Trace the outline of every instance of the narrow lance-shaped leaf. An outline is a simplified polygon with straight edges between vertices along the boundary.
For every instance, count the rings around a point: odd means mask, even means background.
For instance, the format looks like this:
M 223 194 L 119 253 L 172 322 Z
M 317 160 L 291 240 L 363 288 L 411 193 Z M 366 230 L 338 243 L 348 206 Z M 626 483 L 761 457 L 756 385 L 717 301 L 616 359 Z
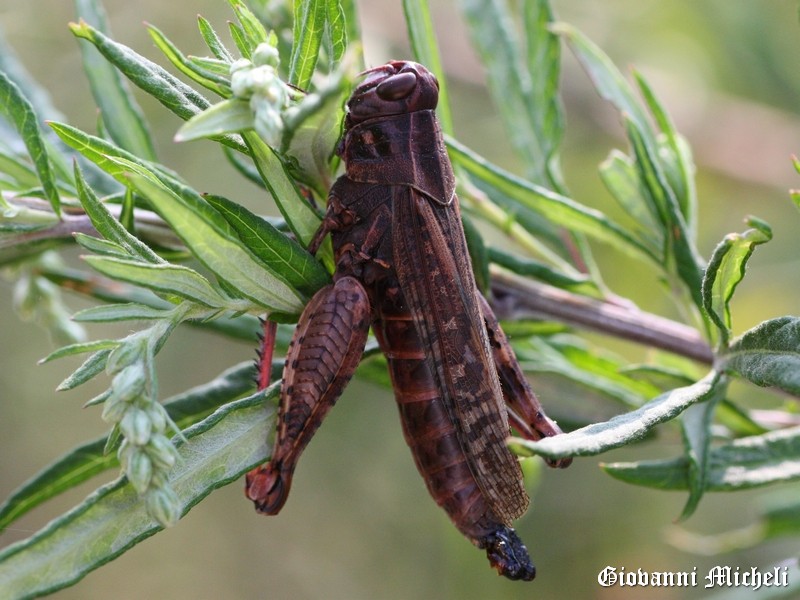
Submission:
M 94 353 L 77 369 L 57 386 L 56 391 L 64 391 L 73 389 L 87 382 L 105 370 L 108 358 L 112 351 L 111 349 L 104 349 Z
M 653 211 L 658 217 L 662 227 L 665 244 L 664 256 L 667 264 L 674 264 L 675 271 L 685 285 L 688 293 L 698 308 L 702 306 L 701 289 L 703 262 L 694 245 L 694 241 L 691 237 L 684 217 L 659 161 L 655 148 L 627 116 L 623 116 L 623 120 L 636 157 L 635 165 Z
M 137 165 L 144 169 L 157 170 L 161 173 L 177 178 L 177 174 L 168 170 L 164 167 L 141 159 L 127 151 L 102 138 L 88 134 L 74 127 L 63 123 L 51 122 L 50 126 L 65 144 L 73 148 L 90 161 L 124 185 L 128 185 L 125 166 L 112 160 L 116 157 Z
M 247 247 L 273 271 L 280 274 L 291 286 L 303 292 L 309 298 L 321 287 L 329 282 L 330 278 L 324 267 L 296 242 L 278 230 L 267 221 L 252 213 L 244 207 L 219 196 L 206 195 L 205 199 L 222 215 L 235 230 Z
M 488 0 L 462 0 L 461 7 L 469 26 L 472 39 L 486 67 L 489 82 L 487 86 L 500 110 L 511 143 L 524 159 L 527 167 L 533 170 L 536 160 L 534 156 L 538 150 L 538 141 L 530 121 L 526 103 L 531 100 L 531 83 L 529 74 L 522 68 L 523 54 L 516 28 L 507 3 Z M 544 185 L 543 170 L 531 174 L 536 183 Z
M 223 97 L 230 96 L 229 82 L 227 78 L 201 68 L 197 64 L 190 61 L 159 29 L 152 25 L 147 25 L 148 32 L 156 45 L 175 67 L 182 73 L 197 83 Z
M 75 35 L 92 43 L 108 61 L 119 69 L 136 85 L 153 96 L 180 117 L 186 119 L 206 108 L 211 104 L 205 98 L 189 86 L 179 80 L 160 66 L 147 59 L 125 46 L 116 42 L 82 19 L 79 23 L 71 23 L 70 28 Z
M 691 405 L 711 397 L 721 383 L 719 373 L 712 372 L 693 385 L 676 389 L 661 395 L 636 410 L 617 416 L 606 422 L 596 423 L 569 433 L 533 442 L 513 438 L 511 444 L 516 452 L 523 455 L 540 455 L 550 458 L 559 458 L 574 456 L 596 455 L 640 439 L 655 426 L 677 416 Z
M 326 39 L 328 43 L 327 51 L 334 68 L 343 58 L 347 49 L 348 44 L 347 27 L 347 19 L 345 13 L 345 9 L 339 0 L 326 0 Z
M 689 489 L 689 496 L 680 516 L 680 520 L 685 520 L 694 513 L 707 487 L 710 444 L 712 436 L 711 427 L 713 418 L 717 404 L 724 396 L 727 385 L 718 385 L 713 394 L 702 402 L 690 406 L 681 416 L 682 435 L 685 452 L 689 465 L 688 473 Z
M 177 296 L 213 308 L 243 310 L 252 307 L 250 303 L 232 300 L 224 297 L 200 274 L 187 267 L 162 263 L 156 264 L 98 256 L 85 256 L 84 260 L 94 269 L 113 279 L 123 281 L 148 288 L 162 294 Z
M 431 72 L 435 74 L 439 83 L 439 98 L 436 111 L 443 131 L 449 135 L 454 133 L 449 101 L 449 96 L 435 33 L 427 0 L 403 0 L 403 6 L 409 38 L 415 60 L 426 66 Z
M 307 90 L 316 65 L 324 31 L 327 12 L 324 0 L 294 0 L 293 44 L 289 68 L 289 74 L 288 83 Z
M 99 200 L 91 189 L 86 183 L 76 161 L 75 166 L 75 178 L 79 198 L 84 209 L 98 232 L 108 240 L 119 245 L 132 256 L 154 264 L 165 262 L 146 245 L 128 232 L 111 214 L 103 203 Z
M 642 133 L 650 131 L 647 116 L 626 79 L 609 58 L 599 47 L 571 25 L 564 23 L 555 23 L 550 26 L 550 30 L 566 39 L 592 81 L 599 95 L 613 104 L 621 114 L 627 114 Z M 651 137 L 650 142 L 656 141 Z
M 15 126 L 21 137 L 33 162 L 45 195 L 56 214 L 60 214 L 60 201 L 56 181 L 36 114 L 30 102 L 26 99 L 17 85 L 4 73 L 0 71 L 0 114 L 6 118 Z
M 710 492 L 739 490 L 792 481 L 800 480 L 800 426 L 739 439 L 711 449 L 708 456 L 705 490 Z M 672 459 L 632 462 L 611 463 L 603 465 L 603 469 L 612 476 L 628 483 L 664 490 L 689 490 L 690 470 L 689 460 L 684 456 Z
M 775 387 L 795 396 L 800 396 L 800 317 L 787 316 L 766 321 L 732 341 L 729 347 L 718 359 L 718 367 L 729 373 L 740 376 L 759 386 Z
M 627 217 L 625 224 L 651 251 L 654 255 L 662 256 L 665 248 L 664 232 L 657 215 L 651 210 L 651 205 L 644 200 L 635 163 L 630 157 L 618 150 L 612 150 L 607 158 L 599 167 L 599 173 L 604 184 L 618 203 Z
M 18 598 L 39 596 L 69 586 L 93 570 L 113 559 L 161 529 L 148 513 L 138 494 L 123 478 L 100 488 L 73 509 L 30 537 L 0 551 L 0 589 L 10 597 Z M 271 405 L 278 393 L 278 386 L 274 385 L 265 392 L 228 404 L 185 432 L 186 441 L 178 444 L 179 458 L 167 481 L 177 495 L 184 514 L 212 491 L 233 481 L 269 457 L 264 432 L 274 425 L 275 409 Z
M 174 137 L 174 141 L 183 142 L 206 137 L 211 137 L 248 130 L 254 127 L 255 117 L 248 101 L 237 98 L 230 98 L 214 105 L 208 109 L 196 115 L 184 123 Z
M 537 133 L 538 144 L 541 148 L 542 156 L 533 158 L 543 163 L 542 169 L 546 174 L 545 182 L 556 191 L 564 193 L 565 187 L 562 179 L 558 157 L 558 149 L 563 133 L 564 123 L 563 112 L 559 95 L 559 82 L 561 62 L 560 40 L 549 28 L 554 20 L 549 0 L 532 0 L 522 4 L 523 13 L 526 69 L 531 78 L 533 104 L 527 107 Z
M 634 70 L 633 74 L 643 98 L 659 129 L 664 139 L 657 139 L 661 150 L 660 154 L 671 188 L 674 192 L 682 214 L 686 222 L 690 238 L 695 240 L 696 232 L 697 210 L 697 202 L 694 178 L 694 166 L 689 145 L 677 131 L 669 115 L 658 100 L 650 85 L 639 72 Z
M 600 356 L 581 346 L 557 339 L 547 339 L 536 336 L 516 345 L 517 356 L 524 370 L 531 373 L 550 373 L 562 376 L 570 381 L 611 399 L 629 408 L 637 408 L 658 392 L 657 388 L 644 382 L 637 381 L 620 372 L 621 365 L 619 361 Z
M 268 34 L 264 26 L 248 7 L 246 3 L 241 0 L 227 0 L 233 10 L 241 26 L 242 31 L 250 48 L 254 49 L 260 44 L 267 41 Z
M 296 185 L 287 172 L 284 164 L 272 149 L 253 132 L 246 132 L 243 136 L 253 157 L 254 162 L 267 188 L 292 231 L 303 245 L 307 246 L 319 227 L 321 219 L 299 191 Z
M 233 57 L 225 46 L 209 21 L 200 15 L 198 15 L 198 27 L 202 36 L 208 47 L 215 57 L 228 63 L 232 63 L 234 59 Z
M 751 217 L 747 222 L 752 228 L 740 234 L 732 233 L 727 235 L 715 249 L 706 269 L 702 286 L 703 306 L 708 316 L 717 328 L 722 346 L 727 345 L 731 331 L 731 318 L 729 305 L 738 284 L 743 279 L 748 261 L 756 246 L 768 242 L 772 237 L 771 228 L 765 222 Z
M 103 124 L 112 140 L 121 147 L 146 160 L 156 160 L 156 154 L 145 119 L 140 108 L 116 68 L 107 60 L 87 40 L 80 40 L 80 44 L 84 70 L 88 78 L 93 97 L 99 109 Z M 101 4 L 96 0 L 76 0 L 76 10 L 78 15 L 97 30 L 109 36 L 109 30 L 105 12 Z

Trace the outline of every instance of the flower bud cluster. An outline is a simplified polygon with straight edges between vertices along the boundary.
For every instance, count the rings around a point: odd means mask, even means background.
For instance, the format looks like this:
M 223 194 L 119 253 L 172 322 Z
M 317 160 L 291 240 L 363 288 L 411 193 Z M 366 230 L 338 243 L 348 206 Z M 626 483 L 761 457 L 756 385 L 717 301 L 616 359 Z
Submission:
M 179 457 L 176 449 L 165 433 L 171 422 L 166 411 L 160 403 L 149 395 L 147 370 L 145 366 L 147 347 L 146 339 L 138 333 L 124 341 L 109 357 L 107 368 L 114 376 L 109 397 L 105 400 L 102 416 L 103 420 L 117 426 L 123 439 L 118 450 L 118 456 L 122 469 L 131 484 L 144 499 L 149 514 L 166 527 L 175 524 L 181 516 L 182 506 L 180 500 L 169 484 L 167 476 Z
M 288 105 L 290 97 L 290 89 L 280 78 L 277 71 L 279 60 L 277 48 L 269 43 L 258 44 L 250 59 L 240 59 L 231 64 L 231 88 L 234 96 L 241 99 L 249 100 L 250 107 L 255 116 L 255 130 L 269 144 L 274 146 L 279 144 L 284 127 L 282 112 Z

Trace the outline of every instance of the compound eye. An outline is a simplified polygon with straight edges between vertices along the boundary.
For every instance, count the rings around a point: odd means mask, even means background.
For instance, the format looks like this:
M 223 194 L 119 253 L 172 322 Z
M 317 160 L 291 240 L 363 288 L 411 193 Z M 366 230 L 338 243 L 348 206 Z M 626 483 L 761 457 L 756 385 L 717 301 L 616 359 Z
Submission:
M 384 100 L 391 101 L 399 100 L 409 95 L 415 87 L 417 82 L 417 75 L 411 72 L 404 72 L 392 76 L 383 81 L 377 86 L 375 91 L 380 98 Z

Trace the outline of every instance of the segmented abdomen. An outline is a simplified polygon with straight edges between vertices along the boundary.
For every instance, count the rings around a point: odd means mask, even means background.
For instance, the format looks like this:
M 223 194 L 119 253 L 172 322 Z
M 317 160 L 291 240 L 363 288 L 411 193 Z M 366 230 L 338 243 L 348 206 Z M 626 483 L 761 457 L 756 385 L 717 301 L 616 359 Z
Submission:
M 455 427 L 450 418 L 426 359 L 422 344 L 411 316 L 386 305 L 397 306 L 399 298 L 395 295 L 392 302 L 379 306 L 373 328 L 387 360 L 400 413 L 405 438 L 412 451 L 416 465 L 432 497 L 448 514 L 458 529 L 475 543 L 482 546 L 482 540 L 502 526 L 486 501 L 469 467 L 467 460 L 457 438 Z

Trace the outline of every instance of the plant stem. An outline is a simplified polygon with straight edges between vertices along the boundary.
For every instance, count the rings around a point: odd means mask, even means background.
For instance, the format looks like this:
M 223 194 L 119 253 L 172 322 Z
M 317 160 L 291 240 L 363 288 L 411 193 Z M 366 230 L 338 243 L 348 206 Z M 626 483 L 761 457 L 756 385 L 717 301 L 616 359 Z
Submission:
M 668 351 L 710 365 L 715 357 L 711 348 L 698 331 L 686 325 L 640 310 L 632 305 L 626 306 L 571 293 L 565 290 L 519 277 L 507 271 L 492 267 L 491 272 L 492 277 L 493 305 L 498 317 L 510 320 L 533 317 L 554 319 L 560 322 Z

